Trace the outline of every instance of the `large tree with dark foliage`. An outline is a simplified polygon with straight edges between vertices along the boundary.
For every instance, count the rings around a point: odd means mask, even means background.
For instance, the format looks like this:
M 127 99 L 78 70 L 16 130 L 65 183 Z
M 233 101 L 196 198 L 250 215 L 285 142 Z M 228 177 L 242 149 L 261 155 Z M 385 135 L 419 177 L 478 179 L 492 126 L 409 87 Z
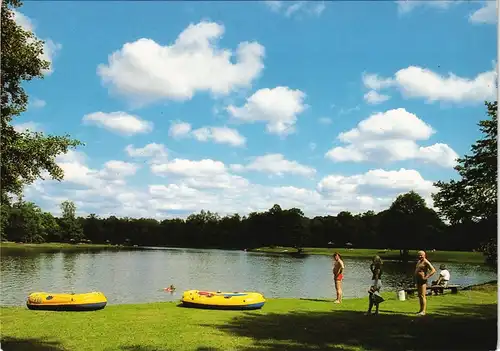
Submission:
M 55 241 L 59 228 L 56 220 L 50 213 L 44 212 L 32 202 L 27 202 L 20 200 L 12 205 L 9 209 L 8 217 L 5 221 L 5 232 L 8 233 L 8 239 L 14 241 L 30 243 L 37 243 L 44 242 L 47 240 Z
M 45 135 L 40 132 L 20 132 L 15 130 L 12 124 L 14 118 L 26 111 L 28 103 L 28 97 L 22 85 L 24 81 L 29 81 L 36 78 L 44 78 L 43 71 L 49 68 L 50 63 L 42 59 L 43 47 L 43 41 L 37 39 L 33 33 L 24 29 L 15 22 L 13 10 L 22 6 L 21 0 L 3 0 L 1 6 L 1 107 L 1 154 L 1 187 L 0 191 L 2 204 L 10 202 L 10 195 L 21 195 L 24 186 L 33 182 L 46 172 L 54 179 L 61 180 L 63 176 L 63 171 L 57 164 L 55 160 L 56 156 L 62 153 L 66 153 L 70 147 L 75 147 L 81 143 L 66 136 Z
M 397 197 L 388 210 L 384 211 L 381 215 L 380 229 L 383 234 L 383 240 L 388 248 L 399 249 L 402 256 L 408 256 L 409 250 L 414 248 L 429 249 L 433 248 L 441 242 L 441 238 L 445 226 L 435 211 L 427 206 L 424 199 L 417 192 L 411 191 Z
M 69 239 L 69 241 L 78 241 L 84 238 L 83 227 L 80 221 L 76 217 L 76 207 L 74 203 L 70 201 L 63 201 L 60 206 L 62 213 L 61 217 L 59 220 L 59 225 L 62 232 L 61 237 L 65 237 Z
M 454 225 L 464 228 L 472 234 L 473 230 L 482 242 L 481 247 L 491 261 L 496 262 L 497 258 L 496 248 L 497 242 L 496 238 L 497 234 L 497 151 L 497 102 L 486 102 L 488 118 L 479 122 L 479 127 L 484 136 L 475 142 L 471 148 L 472 154 L 458 159 L 455 169 L 460 176 L 459 180 L 440 181 L 434 184 L 440 190 L 433 196 L 434 204 L 439 209 L 439 213 Z

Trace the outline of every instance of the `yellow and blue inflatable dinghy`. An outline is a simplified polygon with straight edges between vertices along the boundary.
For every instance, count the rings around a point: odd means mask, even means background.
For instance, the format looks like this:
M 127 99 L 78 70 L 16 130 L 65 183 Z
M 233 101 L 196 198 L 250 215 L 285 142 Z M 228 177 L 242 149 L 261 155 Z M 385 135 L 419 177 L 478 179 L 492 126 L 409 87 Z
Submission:
M 184 292 L 181 301 L 183 306 L 190 307 L 210 309 L 250 310 L 262 308 L 266 300 L 262 294 L 255 292 L 214 292 L 194 290 L 189 290 Z
M 107 305 L 107 300 L 104 294 L 100 292 L 93 292 L 78 294 L 52 294 L 44 292 L 34 292 L 29 295 L 27 299 L 27 307 L 31 310 L 71 311 L 90 311 L 103 309 Z

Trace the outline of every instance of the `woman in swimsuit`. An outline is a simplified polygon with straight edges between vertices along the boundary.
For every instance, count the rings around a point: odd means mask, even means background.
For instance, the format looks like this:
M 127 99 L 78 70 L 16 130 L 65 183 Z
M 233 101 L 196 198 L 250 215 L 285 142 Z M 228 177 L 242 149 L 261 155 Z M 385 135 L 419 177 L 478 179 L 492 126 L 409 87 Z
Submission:
M 344 265 L 339 253 L 335 252 L 333 255 L 333 273 L 335 284 L 336 293 L 337 297 L 334 303 L 341 303 L 342 297 L 342 285 Z

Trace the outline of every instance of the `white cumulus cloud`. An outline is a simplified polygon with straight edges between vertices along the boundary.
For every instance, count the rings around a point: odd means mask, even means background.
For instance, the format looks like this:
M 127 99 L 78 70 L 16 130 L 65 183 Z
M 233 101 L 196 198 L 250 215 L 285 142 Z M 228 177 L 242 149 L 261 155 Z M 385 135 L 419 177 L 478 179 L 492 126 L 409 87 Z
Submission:
M 399 14 L 405 14 L 410 12 L 418 7 L 425 7 L 443 10 L 450 8 L 451 6 L 459 4 L 462 1 L 456 0 L 402 0 L 398 1 L 395 1 L 398 7 Z
M 153 181 L 143 186 L 133 185 L 130 180 L 139 167 L 135 164 L 118 160 L 109 160 L 98 169 L 90 167 L 88 157 L 81 151 L 71 151 L 55 159 L 65 172 L 65 178 L 60 182 L 52 180 L 37 181 L 25 189 L 26 200 L 35 202 L 56 215 L 60 214 L 58 206 L 64 199 L 76 202 L 78 216 L 93 213 L 103 216 L 116 216 L 147 217 L 161 219 L 174 216 L 187 217 L 190 213 L 197 212 L 203 209 L 217 212 L 222 215 L 236 213 L 246 215 L 254 211 L 265 211 L 277 203 L 284 208 L 297 207 L 302 209 L 307 216 L 335 214 L 345 210 L 357 213 L 369 210 L 379 211 L 388 207 L 397 195 L 412 190 L 418 191 L 431 205 L 430 194 L 433 190 L 432 181 L 424 179 L 417 171 L 409 169 L 390 170 L 376 169 L 364 173 L 351 175 L 333 174 L 323 177 L 314 188 L 303 188 L 284 184 L 280 186 L 268 186 L 251 183 L 246 179 L 233 174 L 225 164 L 220 161 L 208 159 L 198 160 L 177 159 L 159 164 L 151 164 L 151 170 L 165 176 L 161 181 Z M 158 151 L 164 149 L 155 144 L 147 144 L 156 146 L 146 146 L 142 148 L 128 148 L 131 154 L 137 157 L 155 157 Z
M 446 144 L 439 143 L 429 146 L 419 146 L 415 141 L 422 140 L 428 140 L 435 132 L 431 126 L 403 108 L 398 108 L 374 114 L 359 123 L 357 127 L 337 135 L 340 142 L 347 143 L 347 146 L 338 146 L 329 150 L 325 156 L 336 162 L 361 162 L 365 161 L 386 163 L 391 162 L 415 159 L 445 167 L 451 167 L 455 165 L 458 154 Z
M 314 168 L 301 164 L 296 161 L 287 160 L 282 154 L 266 154 L 266 155 L 255 157 L 253 161 L 244 166 L 239 164 L 231 165 L 231 169 L 238 171 L 257 171 L 282 176 L 286 173 L 300 175 L 310 177 L 315 175 L 316 171 Z
M 402 0 L 396 1 L 398 8 L 398 14 L 403 15 L 408 13 L 419 7 L 423 8 L 425 7 L 431 9 L 431 8 L 439 10 L 447 10 L 454 6 L 466 3 L 462 0 Z M 473 1 L 476 3 L 482 3 L 482 7 L 470 14 L 468 19 L 470 23 L 477 24 L 494 24 L 498 21 L 496 0 L 489 0 L 485 1 Z
M 469 22 L 476 24 L 495 24 L 498 22 L 497 9 L 497 1 L 493 1 L 489 0 L 484 2 L 483 6 L 474 12 L 469 16 Z
M 191 126 L 189 123 L 183 122 L 174 122 L 169 129 L 169 135 L 173 137 L 174 138 L 179 138 L 183 137 L 188 136 L 191 130 Z
M 96 112 L 83 116 L 82 122 L 87 125 L 94 125 L 101 128 L 104 128 L 115 133 L 129 136 L 141 133 L 150 133 L 153 129 L 153 123 L 142 119 L 137 116 L 131 115 L 125 112 L 118 111 L 109 113 L 101 112 Z
M 426 180 L 415 170 L 401 168 L 397 170 L 374 169 L 362 174 L 347 176 L 336 174 L 329 175 L 325 177 L 318 183 L 317 190 L 325 196 L 335 199 L 357 197 L 361 199 L 368 205 L 370 204 L 375 207 L 377 203 L 385 201 L 387 205 L 396 197 L 400 194 L 413 190 L 423 196 L 429 206 L 432 206 L 431 193 L 436 191 L 432 181 Z
M 196 92 L 209 92 L 216 96 L 226 95 L 240 88 L 248 88 L 259 75 L 264 67 L 263 60 L 265 52 L 264 47 L 256 42 L 241 42 L 234 53 L 229 49 L 218 48 L 218 41 L 224 33 L 225 29 L 223 25 L 213 22 L 203 21 L 196 24 L 191 24 L 183 31 L 171 45 L 162 45 L 150 39 L 142 38 L 130 43 L 125 43 L 121 49 L 111 54 L 108 58 L 108 63 L 99 65 L 97 71 L 103 83 L 107 84 L 114 92 L 129 98 L 138 103 L 146 103 L 161 100 L 172 100 L 183 101 L 191 99 Z
M 233 188 L 244 187 L 248 185 L 248 180 L 240 176 L 231 174 L 223 162 L 210 159 L 205 159 L 197 161 L 185 159 L 177 159 L 161 164 L 155 164 L 151 165 L 151 172 L 157 175 L 164 176 L 176 177 L 183 180 L 183 183 L 193 188 L 197 188 L 201 189 L 208 188 Z
M 448 73 L 448 75 L 441 75 L 428 69 L 416 66 L 410 66 L 396 72 L 394 77 L 384 78 L 374 74 L 368 74 L 364 73 L 362 78 L 365 86 L 374 91 L 394 87 L 398 89 L 405 98 L 421 98 L 429 102 L 441 101 L 446 102 L 461 103 L 465 102 L 476 103 L 481 103 L 486 100 L 494 99 L 496 95 L 497 73 L 493 70 L 480 73 L 475 78 L 470 78 L 460 77 L 452 73 Z
M 267 131 L 271 133 L 283 136 L 293 133 L 295 130 L 295 125 L 297 120 L 297 116 L 303 112 L 307 107 L 304 103 L 305 93 L 299 90 L 293 90 L 288 87 L 280 86 L 272 89 L 266 88 L 256 91 L 253 95 L 248 98 L 246 103 L 240 107 L 229 105 L 226 109 L 233 118 L 244 123 L 265 122 Z
M 364 95 L 364 98 L 367 103 L 372 104 L 379 104 L 386 101 L 390 99 L 390 96 L 388 95 L 381 94 L 377 92 L 374 90 L 370 90 L 369 92 Z
M 274 12 L 283 13 L 286 17 L 290 17 L 304 14 L 312 16 L 320 16 L 326 8 L 325 2 L 321 1 L 274 1 L 264 1 L 265 5 Z
M 127 145 L 125 148 L 126 153 L 131 157 L 136 158 L 147 158 L 151 160 L 151 162 L 156 163 L 166 161 L 168 157 L 168 152 L 166 147 L 162 144 L 154 143 L 150 143 L 141 148 L 136 148 L 131 144 Z
M 137 170 L 138 166 L 128 162 L 113 160 L 106 162 L 100 170 L 90 168 L 87 164 L 87 156 L 82 152 L 71 150 L 57 157 L 56 161 L 64 172 L 64 182 L 79 186 L 83 186 L 95 191 L 110 191 L 115 186 L 120 185 L 124 185 L 124 179 L 134 174 Z
M 236 129 L 229 128 L 225 126 L 219 127 L 210 126 L 208 127 L 203 127 L 192 131 L 193 136 L 199 141 L 207 141 L 212 140 L 217 143 L 228 144 L 234 146 L 243 146 L 246 142 L 246 138 L 239 133 Z
M 177 121 L 172 124 L 169 130 L 169 135 L 177 139 L 191 137 L 201 142 L 205 142 L 212 141 L 221 144 L 227 144 L 233 146 L 244 146 L 246 143 L 246 138 L 243 136 L 235 129 L 224 126 L 206 126 L 193 130 L 191 125 L 189 123 Z
M 135 164 L 127 162 L 115 160 L 112 160 L 105 163 L 103 171 L 101 173 L 102 176 L 107 177 L 126 177 L 131 176 L 135 174 L 139 168 L 139 166 Z
M 74 201 L 79 211 L 79 215 L 94 213 L 105 216 L 115 215 L 124 216 L 145 216 L 150 215 L 154 216 L 158 214 L 147 211 L 137 204 L 143 201 L 147 201 L 146 193 L 131 189 L 127 184 L 127 179 L 136 173 L 140 166 L 131 163 L 118 160 L 111 160 L 104 163 L 100 169 L 94 169 L 88 165 L 88 158 L 83 152 L 71 150 L 64 154 L 60 155 L 55 159 L 64 172 L 64 179 L 60 182 L 46 177 L 46 180 L 38 180 L 25 189 L 25 197 L 34 198 L 35 202 L 56 215 L 60 214 L 59 205 L 62 201 L 69 200 Z
M 394 84 L 394 80 L 390 78 L 385 78 L 381 77 L 377 74 L 372 74 L 364 72 L 362 75 L 362 79 L 365 86 L 370 89 L 374 90 L 378 90 L 393 86 Z

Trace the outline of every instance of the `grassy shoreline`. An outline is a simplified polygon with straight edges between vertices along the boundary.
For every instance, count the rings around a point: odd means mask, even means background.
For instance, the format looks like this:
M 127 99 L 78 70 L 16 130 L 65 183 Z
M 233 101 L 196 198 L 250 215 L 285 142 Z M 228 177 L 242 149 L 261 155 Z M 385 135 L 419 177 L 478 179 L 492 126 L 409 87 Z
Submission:
M 343 258 L 367 258 L 371 259 L 374 255 L 378 255 L 384 260 L 398 260 L 400 256 L 398 250 L 372 249 L 366 249 L 358 248 L 354 249 L 340 248 L 315 248 L 307 247 L 303 249 L 302 254 L 307 255 L 333 255 L 334 252 L 339 252 Z M 449 262 L 480 263 L 484 263 L 485 261 L 484 255 L 480 252 L 458 251 L 428 251 L 427 256 L 430 261 Z M 295 248 L 278 246 L 273 248 L 269 247 L 263 247 L 249 250 L 247 251 L 253 252 L 272 253 L 288 255 L 298 252 Z M 415 258 L 418 250 L 410 250 L 409 257 L 411 259 Z
M 76 244 L 64 243 L 27 243 L 5 242 L 0 243 L 0 248 L 19 249 L 34 249 L 32 250 L 41 249 L 65 249 L 69 248 L 74 249 L 87 249 L 124 248 L 132 248 L 134 247 L 120 245 L 102 244 L 94 244 L 80 243 Z
M 0 248 L 24 250 L 55 250 L 70 249 L 74 250 L 93 249 L 124 249 L 122 250 L 144 249 L 144 247 L 138 246 L 130 246 L 106 244 L 91 244 L 81 243 L 77 244 L 63 243 L 42 243 L 38 244 L 7 242 L 1 242 Z M 303 249 L 302 255 L 331 255 L 335 252 L 339 252 L 344 258 L 364 258 L 369 259 L 378 254 L 382 259 L 387 261 L 394 260 L 399 260 L 399 250 L 369 249 L 355 248 L 357 249 L 335 248 L 315 248 L 307 247 Z M 485 256 L 480 252 L 456 251 L 440 251 L 429 251 L 427 254 L 430 261 L 449 262 L 476 263 L 485 263 Z M 270 253 L 274 254 L 293 255 L 298 251 L 291 247 L 279 247 L 264 247 L 246 250 L 251 252 Z M 410 250 L 410 259 L 415 258 L 418 250 Z
M 345 299 L 342 304 L 336 305 L 329 300 L 283 299 L 268 299 L 262 310 L 252 312 L 203 310 L 178 307 L 176 302 L 168 302 L 122 305 L 109 305 L 102 311 L 80 313 L 31 311 L 24 307 L 1 307 L 2 332 L 1 341 L 3 350 L 9 351 L 30 350 L 129 350 L 142 351 L 165 350 L 318 350 L 378 350 L 415 349 L 417 339 L 419 349 L 488 350 L 495 349 L 497 330 L 497 284 L 484 284 L 459 293 L 428 297 L 428 316 L 415 317 L 419 301 L 415 298 L 398 302 L 394 292 L 382 294 L 387 300 L 380 305 L 380 316 L 365 316 L 367 298 Z M 472 324 L 476 332 L 470 333 Z M 456 337 L 468 334 L 467 338 Z

